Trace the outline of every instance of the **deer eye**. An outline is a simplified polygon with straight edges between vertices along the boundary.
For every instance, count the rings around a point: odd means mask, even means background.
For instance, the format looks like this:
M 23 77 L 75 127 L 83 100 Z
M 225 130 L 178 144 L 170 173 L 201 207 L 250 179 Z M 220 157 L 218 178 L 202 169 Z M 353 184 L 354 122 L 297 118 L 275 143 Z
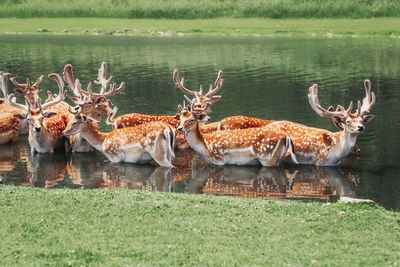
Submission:
M 188 121 L 190 122 L 194 122 L 195 119 L 193 118 Z

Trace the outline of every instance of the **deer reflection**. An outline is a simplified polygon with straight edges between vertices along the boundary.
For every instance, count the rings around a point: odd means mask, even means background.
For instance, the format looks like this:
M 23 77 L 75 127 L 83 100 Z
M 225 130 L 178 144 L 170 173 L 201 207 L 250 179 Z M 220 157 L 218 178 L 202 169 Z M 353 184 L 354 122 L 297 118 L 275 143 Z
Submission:
M 93 153 L 76 153 L 72 154 L 72 158 L 67 165 L 67 172 L 74 184 L 80 185 L 83 188 L 107 188 L 109 187 L 108 183 L 104 179 L 104 173 L 103 160 L 99 157 L 99 153 L 95 152 Z
M 235 197 L 240 197 L 270 199 L 301 199 L 308 200 L 313 199 L 330 200 L 334 197 L 338 197 L 345 196 L 354 197 L 355 193 L 354 186 L 348 178 L 339 167 L 319 167 L 306 165 L 300 166 L 273 168 L 267 167 L 223 166 L 209 166 L 201 171 L 193 169 L 193 179 L 186 188 L 186 191 L 190 193 L 199 193 L 221 195 L 227 195 Z
M 105 181 L 110 187 L 115 188 L 122 188 L 146 190 L 150 190 L 166 192 L 173 192 L 173 182 L 171 170 L 170 168 L 162 167 L 154 167 L 150 165 L 141 165 L 121 163 L 109 163 L 104 170 L 104 177 Z
M 324 167 L 293 165 L 284 165 L 278 168 L 272 168 L 256 166 L 216 166 L 210 165 L 195 153 L 191 151 L 177 150 L 174 161 L 175 169 L 125 163 L 116 163 L 104 162 L 100 153 L 90 153 L 67 155 L 63 153 L 31 155 L 28 143 L 22 137 L 19 142 L 1 146 L 0 153 L 0 174 L 3 183 L 43 187 L 98 188 L 122 188 L 161 191 L 165 192 L 184 191 L 188 193 L 226 195 L 237 197 L 259 198 L 268 199 L 296 199 L 309 200 L 313 199 L 330 200 L 336 197 L 356 197 L 354 186 L 359 179 L 357 175 L 352 174 L 348 166 L 352 166 L 356 159 L 350 158 L 345 167 Z M 18 173 L 24 173 L 25 163 L 27 177 Z M 16 173 L 10 175 L 10 171 Z
M 28 182 L 23 177 L 18 179 L 24 181 L 15 181 L 9 176 L 9 172 L 14 171 L 19 161 L 26 161 L 26 155 L 23 148 L 19 142 L 14 142 L 7 144 L 1 145 L 0 154 L 0 178 L 2 183 L 13 184 L 21 182 Z
M 67 162 L 65 154 L 56 153 L 52 154 L 39 153 L 37 154 L 31 154 L 27 163 L 27 172 L 30 179 L 31 186 L 38 187 L 42 187 L 47 188 L 56 186 L 59 182 L 63 181 L 68 173 L 67 168 Z

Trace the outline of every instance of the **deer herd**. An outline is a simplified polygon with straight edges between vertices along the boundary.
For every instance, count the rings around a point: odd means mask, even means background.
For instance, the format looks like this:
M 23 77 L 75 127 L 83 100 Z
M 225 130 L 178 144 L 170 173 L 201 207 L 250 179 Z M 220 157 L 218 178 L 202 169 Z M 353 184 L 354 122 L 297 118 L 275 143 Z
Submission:
M 164 167 L 173 167 L 171 160 L 175 157 L 174 150 L 191 148 L 200 154 L 210 163 L 217 165 L 233 164 L 238 165 L 247 165 L 260 164 L 264 166 L 277 166 L 283 161 L 298 164 L 311 164 L 321 166 L 335 166 L 340 164 L 341 160 L 354 151 L 358 151 L 356 141 L 358 134 L 364 131 L 366 123 L 375 117 L 369 113 L 376 100 L 369 80 L 365 80 L 364 85 L 366 94 L 362 102 L 358 101 L 356 113 L 352 113 L 353 101 L 346 110 L 343 106 L 324 108 L 319 104 L 317 83 L 309 87 L 308 98 L 311 107 L 319 116 L 331 118 L 339 131 L 333 132 L 288 121 L 267 120 L 243 116 L 232 116 L 211 124 L 209 114 L 212 105 L 221 99 L 221 95 L 214 95 L 221 90 L 223 82 L 222 71 L 219 71 L 215 82 L 204 95 L 202 86 L 197 92 L 184 87 L 184 78 L 180 79 L 178 70 L 173 71 L 173 79 L 175 86 L 191 97 L 184 95 L 186 102 L 178 106 L 179 113 L 173 116 L 159 116 L 134 113 L 116 116 L 117 110 L 110 101 L 110 97 L 123 91 L 125 87 L 123 81 L 118 87 L 116 83 L 111 83 L 112 77 L 107 78 L 105 61 L 98 70 L 98 78 L 92 83 L 99 88 L 99 92 L 93 92 L 91 82 L 84 91 L 79 80 L 74 77 L 72 65 L 67 64 L 64 68 L 62 77 L 54 72 L 47 77 L 55 81 L 58 87 L 58 94 L 48 93 L 47 100 L 41 101 L 39 87 L 45 76 L 40 76 L 32 86 L 28 78 L 25 83 L 18 83 L 15 77 L 10 78 L 11 74 L 0 71 L 0 86 L 4 96 L 0 101 L 0 144 L 17 141 L 20 134 L 27 134 L 32 153 L 53 153 L 55 149 L 62 147 L 74 153 L 89 152 L 95 149 L 100 151 L 112 162 L 148 163 L 153 162 Z M 107 133 L 99 131 L 99 124 L 102 117 L 106 117 L 106 123 L 112 126 L 113 131 Z M 68 91 L 72 93 L 70 99 L 76 106 L 72 106 L 65 102 Z M 8 89 L 9 80 L 15 87 L 10 95 Z M 22 101 L 17 101 L 15 94 L 22 95 Z

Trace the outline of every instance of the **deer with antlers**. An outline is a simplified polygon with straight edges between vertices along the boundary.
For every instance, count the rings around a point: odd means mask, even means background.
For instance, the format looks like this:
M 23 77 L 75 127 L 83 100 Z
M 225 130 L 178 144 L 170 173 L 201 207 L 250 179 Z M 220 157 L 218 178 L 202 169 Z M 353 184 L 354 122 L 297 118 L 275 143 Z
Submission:
M 25 114 L 18 114 L 14 116 L 20 119 L 27 119 L 29 126 L 29 136 L 28 138 L 32 153 L 36 152 L 43 153 L 53 153 L 55 148 L 61 145 L 63 140 L 62 132 L 65 128 L 65 119 L 59 114 L 50 108 L 64 100 L 66 96 L 66 92 L 63 91 L 64 84 L 61 78 L 58 74 L 53 73 L 48 75 L 49 78 L 54 80 L 57 82 L 59 89 L 59 94 L 56 96 L 51 95 L 51 99 L 42 105 L 40 98 L 37 98 L 34 104 L 31 104 L 29 99 L 26 99 L 26 105 L 16 103 L 15 99 L 11 93 L 9 96 L 5 87 L 3 91 L 7 103 L 16 108 L 23 110 Z
M 112 125 L 113 129 L 116 129 L 134 126 L 154 121 L 162 121 L 176 128 L 179 126 L 179 118 L 180 114 L 176 114 L 175 116 L 162 116 L 150 115 L 135 113 L 121 115 L 108 121 Z M 222 96 L 212 96 L 216 93 L 221 89 L 223 81 L 221 78 L 223 72 L 219 70 L 217 79 L 214 83 L 216 87 L 212 89 L 212 84 L 210 87 L 210 91 L 205 95 L 202 94 L 202 86 L 199 92 L 192 91 L 187 89 L 183 86 L 184 78 L 180 79 L 178 74 L 178 70 L 174 70 L 173 75 L 174 82 L 176 87 L 180 89 L 184 92 L 188 94 L 193 95 L 198 94 L 200 99 L 199 106 L 205 105 L 207 109 L 203 112 L 209 112 L 211 105 L 219 100 Z M 188 148 L 189 146 L 185 138 L 183 133 L 178 132 L 176 137 L 176 141 L 175 143 L 177 148 Z
M 179 106 L 181 112 L 180 123 L 178 130 L 185 133 L 187 141 L 192 148 L 199 153 L 211 163 L 218 165 L 232 164 L 241 165 L 248 165 L 260 163 L 264 166 L 277 166 L 288 152 L 292 157 L 293 162 L 297 162 L 294 152 L 291 139 L 285 134 L 279 131 L 271 131 L 266 127 L 235 130 L 224 130 L 212 133 L 201 133 L 201 122 L 208 121 L 206 113 L 207 108 L 205 104 L 202 108 L 198 104 L 194 104 L 190 99 L 185 96 L 190 105 L 186 108 Z M 200 98 L 197 94 L 195 98 Z
M 19 134 L 27 134 L 29 126 L 26 119 L 22 120 L 16 120 L 11 117 L 14 115 L 21 115 L 25 112 L 20 109 L 8 104 L 5 98 L 0 100 L 0 113 L 4 115 L 2 117 L 0 120 L 0 127 L 3 127 L 2 133 L 9 133 L 4 135 L 10 137 L 9 141 L 18 139 L 18 137 L 13 134 L 11 138 L 10 132 L 15 132 L 16 128 L 18 133 Z M 14 92 L 18 94 L 24 95 L 26 101 L 31 103 L 32 106 L 39 97 L 39 92 L 38 88 L 39 84 L 43 81 L 44 76 L 42 74 L 33 85 L 30 84 L 29 77 L 24 85 L 18 82 L 17 82 L 15 77 L 13 77 L 9 80 L 18 88 L 14 88 Z M 1 88 L 4 95 L 6 98 L 7 84 L 8 80 L 11 74 L 0 71 L 0 78 Z M 8 138 L 3 138 L 4 142 Z
M 101 89 L 99 93 L 95 93 L 91 91 L 92 83 L 89 83 L 86 91 L 82 89 L 82 86 L 79 80 L 74 78 L 73 70 L 71 64 L 67 64 L 64 68 L 63 75 L 64 80 L 67 84 L 74 96 L 69 98 L 81 109 L 81 113 L 96 121 L 100 121 L 102 116 L 107 116 L 112 112 L 111 103 L 108 98 L 123 91 L 125 86 L 123 81 L 117 89 L 116 83 L 110 84 L 112 77 L 106 78 L 106 71 L 107 67 L 105 62 L 102 62 L 101 66 L 98 72 L 98 80 L 93 81 L 97 85 L 101 85 Z M 93 150 L 93 147 L 84 139 L 78 134 L 70 137 L 72 152 L 88 152 Z M 74 117 L 68 122 L 71 123 L 74 121 Z M 109 85 L 109 91 L 106 90 Z
M 333 108 L 324 109 L 320 104 L 318 97 L 318 88 L 317 83 L 310 87 L 308 97 L 310 105 L 315 112 L 322 117 L 327 117 L 333 119 L 338 126 L 344 130 L 337 132 L 332 132 L 322 129 L 314 128 L 287 121 L 280 121 L 269 124 L 268 128 L 284 132 L 290 136 L 293 141 L 297 160 L 302 164 L 310 164 L 326 166 L 335 166 L 339 165 L 342 159 L 351 153 L 359 133 L 363 132 L 365 128 L 365 124 L 372 120 L 374 116 L 369 114 L 370 109 L 375 103 L 375 96 L 371 89 L 371 83 L 368 79 L 364 81 L 366 95 L 362 102 L 358 101 L 358 108 L 356 112 L 352 114 L 353 101 L 347 110 L 339 105 L 335 112 Z
M 209 91 L 203 95 L 203 88 L 201 84 L 199 91 L 190 90 L 184 87 L 184 78 L 180 79 L 178 70 L 176 68 L 173 73 L 173 79 L 176 87 L 183 91 L 185 93 L 195 97 L 192 100 L 194 106 L 205 107 L 204 113 L 209 113 L 212 104 L 220 100 L 221 96 L 219 95 L 214 95 L 221 90 L 223 82 L 222 75 L 222 71 L 220 70 L 217 77 L 216 81 L 214 82 L 215 88 L 213 88 L 213 85 L 210 85 Z
M 159 165 L 165 167 L 173 167 L 171 163 L 171 159 L 174 155 L 175 129 L 168 124 L 160 121 L 147 123 L 132 127 L 117 129 L 109 133 L 100 132 L 94 121 L 86 116 L 81 114 L 81 110 L 78 106 L 77 110 L 70 108 L 70 112 L 75 115 L 75 121 L 67 126 L 64 132 L 64 136 L 70 136 L 78 133 L 94 147 L 105 155 L 112 162 L 149 163 L 152 159 Z M 116 113 L 117 109 L 115 107 L 113 111 L 109 116 L 108 121 Z

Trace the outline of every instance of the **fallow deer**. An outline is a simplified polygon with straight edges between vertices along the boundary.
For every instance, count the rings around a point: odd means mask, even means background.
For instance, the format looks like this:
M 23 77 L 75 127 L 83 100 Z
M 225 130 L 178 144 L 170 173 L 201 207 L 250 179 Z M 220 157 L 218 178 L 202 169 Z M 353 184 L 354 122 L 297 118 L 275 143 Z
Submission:
M 273 120 L 268 120 L 238 115 L 240 116 L 232 116 L 225 118 L 218 122 L 214 122 L 212 123 L 206 124 L 201 127 L 201 131 L 204 133 L 210 133 L 221 130 L 247 129 L 248 128 L 263 127 L 268 125 L 272 123 L 279 124 L 279 121 Z M 334 126 L 341 131 L 343 131 L 343 126 L 337 121 L 333 119 Z M 352 152 L 356 154 L 360 154 L 360 150 L 356 144 L 355 144 L 352 150 Z M 339 105 L 336 110 L 336 112 L 340 111 L 344 111 L 344 108 Z M 334 110 L 333 106 L 328 107 L 328 111 L 332 111 Z
M 92 83 L 89 83 L 86 91 L 82 89 L 82 86 L 79 79 L 74 79 L 74 76 L 71 64 L 67 64 L 64 68 L 63 75 L 64 80 L 68 85 L 68 87 L 75 96 L 70 98 L 77 106 L 80 106 L 82 114 L 86 115 L 96 120 L 101 120 L 101 116 L 107 116 L 112 112 L 111 103 L 108 98 L 123 91 L 125 87 L 125 83 L 123 82 L 117 87 L 116 83 L 111 84 L 112 75 L 107 80 L 106 75 L 106 63 L 102 62 L 101 66 L 98 72 L 98 80 L 93 81 L 97 85 L 101 85 L 101 89 L 99 93 L 95 93 L 91 91 Z M 109 85 L 109 91 L 106 90 Z
M 175 129 L 168 124 L 160 121 L 143 124 L 133 127 L 117 129 L 109 133 L 100 132 L 93 120 L 82 114 L 79 108 L 75 110 L 71 108 L 70 112 L 75 115 L 75 120 L 64 132 L 64 136 L 70 136 L 79 133 L 95 148 L 105 154 L 110 161 L 115 162 L 148 163 L 153 159 L 159 165 L 165 167 L 173 167 L 171 163 L 171 158 L 175 156 L 173 150 L 175 139 Z M 113 113 L 109 114 L 108 120 L 117 112 L 115 107 Z
M 74 96 L 70 98 L 73 102 L 81 108 L 81 112 L 87 116 L 96 120 L 100 121 L 102 116 L 106 116 L 112 112 L 111 103 L 107 98 L 115 94 L 122 92 L 125 86 L 123 81 L 117 89 L 115 83 L 111 85 L 110 84 L 112 77 L 106 78 L 106 63 L 102 62 L 101 66 L 98 72 L 98 80 L 93 82 L 97 85 L 101 85 L 101 89 L 100 93 L 93 93 L 91 89 L 91 83 L 88 84 L 87 91 L 83 90 L 78 79 L 75 80 L 74 77 L 71 64 L 67 64 L 64 68 L 63 76 L 70 90 L 73 92 Z M 72 150 L 74 152 L 85 152 L 92 151 L 93 147 L 84 139 L 79 134 L 71 136 Z M 109 84 L 110 86 L 109 91 L 105 92 Z
M 113 128 L 114 129 L 129 127 L 137 125 L 154 121 L 162 121 L 176 128 L 179 126 L 179 114 L 172 116 L 162 116 L 150 115 L 135 113 L 121 115 L 110 121 Z M 184 80 L 182 77 L 181 81 L 178 74 L 178 70 L 174 70 L 173 75 L 174 82 L 176 87 L 180 89 L 184 92 L 191 95 L 199 94 L 200 100 L 199 105 L 206 105 L 207 109 L 203 112 L 209 112 L 211 105 L 219 100 L 222 96 L 212 96 L 216 93 L 221 89 L 223 81 L 221 78 L 222 74 L 222 71 L 219 71 L 217 79 L 215 82 L 215 88 L 210 87 L 210 91 L 205 95 L 202 94 L 202 86 L 199 92 L 195 92 L 187 89 L 183 86 Z M 188 148 L 189 146 L 185 138 L 183 133 L 178 132 L 176 137 L 176 141 L 175 143 L 177 148 Z
M 98 80 L 93 81 L 97 85 L 101 85 L 100 93 L 94 93 L 91 89 L 92 84 L 88 83 L 87 91 L 83 90 L 79 79 L 75 80 L 71 64 L 67 64 L 64 68 L 63 75 L 64 81 L 68 84 L 68 88 L 73 92 L 74 96 L 69 98 L 81 109 L 81 113 L 95 120 L 100 121 L 102 116 L 106 116 L 112 112 L 111 103 L 107 98 L 124 90 L 125 84 L 123 81 L 117 89 L 115 82 L 114 84 L 110 84 L 112 77 L 106 78 L 106 63 L 102 62 L 101 66 L 98 72 Z M 93 150 L 93 147 L 84 139 L 78 134 L 70 137 L 72 152 L 88 152 Z M 109 84 L 110 86 L 109 91 L 106 91 Z M 73 119 L 68 122 L 71 123 L 75 120 Z
M 173 79 L 176 87 L 182 90 L 183 92 L 192 96 L 196 96 L 191 100 L 193 101 L 195 106 L 197 105 L 200 107 L 204 107 L 202 106 L 206 105 L 204 112 L 208 113 L 210 112 L 210 108 L 212 104 L 220 100 L 221 96 L 219 95 L 213 95 L 215 94 L 221 90 L 223 82 L 222 75 L 222 71 L 220 70 L 217 77 L 216 81 L 214 82 L 215 88 L 213 88 L 213 85 L 210 85 L 209 91 L 204 95 L 203 94 L 203 88 L 201 84 L 198 92 L 196 91 L 190 90 L 184 87 L 184 78 L 180 79 L 179 74 L 177 69 L 175 69 L 173 73 Z
M 38 80 L 31 86 L 29 79 L 28 78 L 26 84 L 21 84 L 17 82 L 15 77 L 12 77 L 10 80 L 17 88 L 14 89 L 14 92 L 18 94 L 24 95 L 25 99 L 31 103 L 32 105 L 35 103 L 39 96 L 39 92 L 38 87 L 39 85 L 42 81 L 44 77 L 43 75 L 38 78 Z M 21 114 L 21 110 L 10 105 L 4 100 L 6 99 L 0 99 L 0 113 L 10 113 L 14 115 L 17 114 Z M 7 73 L 0 72 L 0 76 L 2 77 L 2 86 L 7 86 L 7 81 L 11 74 Z M 28 133 L 27 128 L 25 133 Z
M 63 137 L 62 133 L 65 128 L 65 119 L 59 114 L 50 108 L 64 100 L 66 96 L 66 92 L 63 91 L 64 84 L 61 78 L 58 74 L 53 73 L 48 75 L 48 77 L 56 81 L 59 88 L 59 93 L 57 97 L 52 96 L 50 101 L 48 101 L 42 105 L 40 98 L 37 99 L 35 105 L 31 105 L 30 101 L 26 100 L 26 105 L 16 103 L 15 99 L 12 94 L 8 95 L 7 91 L 4 92 L 8 104 L 22 110 L 28 114 L 19 114 L 15 115 L 18 119 L 23 119 L 27 118 L 29 125 L 29 143 L 31 147 L 31 152 L 48 153 L 53 153 L 55 148 L 62 144 Z
M 38 87 L 44 77 L 42 74 L 38 79 L 32 86 L 28 78 L 26 84 L 21 84 L 17 82 L 15 77 L 13 77 L 9 80 L 18 88 L 13 89 L 15 93 L 24 95 L 25 99 L 33 105 L 37 100 L 39 96 L 39 92 Z M 4 73 L 0 70 L 0 86 L 4 95 L 5 99 L 0 99 L 0 113 L 3 114 L 21 115 L 25 112 L 20 109 L 8 104 L 5 98 L 7 98 L 7 84 L 8 80 L 11 75 L 10 73 Z M 18 134 L 27 134 L 29 127 L 26 119 L 16 121 L 12 119 L 11 120 L 2 118 L 4 119 L 0 123 L 0 127 L 8 128 L 9 129 L 13 128 L 12 132 L 16 127 L 18 130 Z M 10 123 L 13 125 L 10 128 Z M 7 117 L 11 118 L 9 115 Z
M 207 134 L 201 132 L 201 122 L 206 120 L 207 115 L 203 112 L 207 109 L 206 105 L 199 107 L 199 105 L 194 106 L 192 101 L 187 98 L 190 104 L 189 109 L 185 109 L 180 106 L 178 108 L 181 110 L 180 123 L 178 130 L 185 133 L 186 138 L 190 146 L 204 157 L 209 162 L 218 165 L 232 164 L 241 165 L 247 165 L 260 163 L 264 166 L 277 166 L 285 156 L 288 151 L 294 162 L 297 162 L 293 149 L 293 145 L 291 139 L 285 134 L 279 131 L 270 131 L 266 127 L 237 130 L 225 130 Z
M 326 166 L 334 166 L 339 165 L 342 159 L 351 153 L 356 141 L 358 134 L 362 132 L 365 128 L 365 124 L 375 117 L 368 114 L 371 108 L 375 103 L 375 96 L 371 89 L 371 84 L 369 80 L 364 80 L 366 94 L 362 104 L 358 100 L 358 108 L 355 113 L 351 113 L 353 102 L 351 102 L 349 107 L 346 111 L 341 105 L 335 112 L 332 108 L 326 109 L 322 108 L 319 102 L 318 95 L 318 88 L 317 83 L 310 87 L 308 96 L 309 102 L 314 111 L 322 117 L 328 117 L 333 119 L 335 123 L 343 127 L 343 131 L 333 133 L 323 129 L 309 127 L 304 125 L 287 121 L 280 121 L 269 124 L 267 127 L 272 130 L 282 131 L 289 135 L 293 141 L 296 157 L 301 164 L 310 164 Z

